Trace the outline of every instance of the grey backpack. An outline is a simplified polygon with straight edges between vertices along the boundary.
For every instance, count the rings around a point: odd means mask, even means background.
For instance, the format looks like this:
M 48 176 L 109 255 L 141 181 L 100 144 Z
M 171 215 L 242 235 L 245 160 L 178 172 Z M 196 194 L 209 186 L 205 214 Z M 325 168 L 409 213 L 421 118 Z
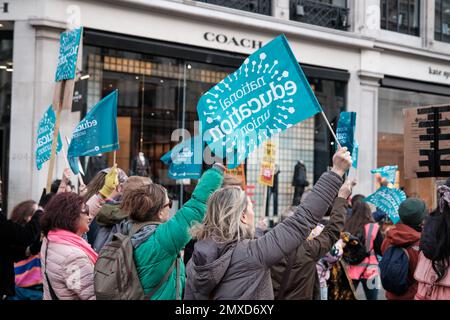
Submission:
M 140 282 L 133 256 L 133 248 L 131 240 L 131 236 L 137 232 L 146 225 L 154 224 L 154 222 L 142 224 L 139 224 L 139 228 L 133 227 L 128 236 L 117 232 L 114 236 L 111 241 L 104 245 L 100 252 L 94 268 L 94 287 L 97 300 L 149 300 L 159 288 L 167 281 L 175 266 L 177 269 L 177 289 L 179 280 L 179 260 L 177 257 L 160 282 L 151 292 L 146 295 Z

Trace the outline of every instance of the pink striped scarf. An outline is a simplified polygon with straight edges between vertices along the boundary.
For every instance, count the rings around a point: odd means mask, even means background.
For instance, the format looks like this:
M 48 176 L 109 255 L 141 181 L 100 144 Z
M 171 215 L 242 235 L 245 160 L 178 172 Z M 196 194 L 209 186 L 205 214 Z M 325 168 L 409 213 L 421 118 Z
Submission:
M 57 229 L 58 230 L 53 230 L 48 233 L 47 238 L 50 242 L 56 242 L 54 243 L 64 244 L 77 247 L 86 253 L 93 264 L 95 264 L 97 260 L 98 256 L 96 252 L 92 248 L 85 240 L 76 234 L 67 230 Z

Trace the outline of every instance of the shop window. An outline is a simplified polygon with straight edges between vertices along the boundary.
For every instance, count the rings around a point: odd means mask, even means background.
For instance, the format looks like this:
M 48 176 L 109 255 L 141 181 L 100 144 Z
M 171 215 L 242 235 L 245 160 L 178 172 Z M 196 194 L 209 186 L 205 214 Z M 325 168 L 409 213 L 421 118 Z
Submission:
M 450 0 L 436 0 L 435 3 L 435 40 L 440 41 L 446 42 L 450 43 Z
M 420 0 L 381 0 L 381 28 L 387 30 L 416 36 L 420 36 Z
M 271 6 L 272 0 L 195 0 L 197 1 L 217 5 L 235 9 L 256 13 L 266 15 L 271 15 Z
M 347 0 L 290 0 L 290 19 L 297 21 L 340 30 L 348 30 L 349 26 L 348 20 L 350 11 Z

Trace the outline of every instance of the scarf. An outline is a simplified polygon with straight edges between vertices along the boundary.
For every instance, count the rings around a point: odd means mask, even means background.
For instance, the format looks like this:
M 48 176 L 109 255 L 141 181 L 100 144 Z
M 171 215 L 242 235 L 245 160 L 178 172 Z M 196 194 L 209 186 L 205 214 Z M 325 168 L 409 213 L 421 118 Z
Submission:
M 156 230 L 159 224 L 154 223 L 156 224 L 148 224 L 141 228 L 139 228 L 139 231 L 132 235 L 131 238 L 131 242 L 134 249 L 135 249 L 150 238 L 150 237 Z M 128 219 L 122 226 L 121 224 L 122 233 L 125 234 L 129 235 L 131 231 L 133 224 L 140 224 Z
M 438 191 L 440 197 L 439 200 L 439 206 L 440 212 L 443 212 L 446 201 L 447 203 L 447 204 L 450 208 L 450 187 L 446 185 L 441 185 L 443 186 L 438 187 L 437 191 Z
M 57 229 L 58 230 L 53 230 L 48 233 L 47 237 L 48 241 L 56 243 L 68 245 L 76 247 L 82 250 L 89 258 L 95 266 L 98 256 L 96 252 L 92 248 L 85 240 L 76 234 L 67 230 Z

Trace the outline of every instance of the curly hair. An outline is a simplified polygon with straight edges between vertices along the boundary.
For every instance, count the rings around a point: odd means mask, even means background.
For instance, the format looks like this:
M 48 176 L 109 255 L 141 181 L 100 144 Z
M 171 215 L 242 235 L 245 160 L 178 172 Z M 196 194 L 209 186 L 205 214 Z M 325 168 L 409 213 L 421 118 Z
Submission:
M 142 186 L 135 189 L 131 192 L 124 193 L 122 200 L 121 209 L 129 215 L 131 219 L 138 222 L 142 222 L 156 220 L 156 216 L 164 207 L 167 195 L 167 190 L 161 185 L 152 183 L 152 184 Z
M 47 236 L 48 232 L 52 230 L 59 229 L 67 230 L 76 233 L 78 226 L 78 222 L 80 218 L 80 214 L 84 201 L 82 197 L 74 193 L 61 193 L 54 196 L 46 206 L 44 213 L 40 221 L 42 230 L 45 236 Z

